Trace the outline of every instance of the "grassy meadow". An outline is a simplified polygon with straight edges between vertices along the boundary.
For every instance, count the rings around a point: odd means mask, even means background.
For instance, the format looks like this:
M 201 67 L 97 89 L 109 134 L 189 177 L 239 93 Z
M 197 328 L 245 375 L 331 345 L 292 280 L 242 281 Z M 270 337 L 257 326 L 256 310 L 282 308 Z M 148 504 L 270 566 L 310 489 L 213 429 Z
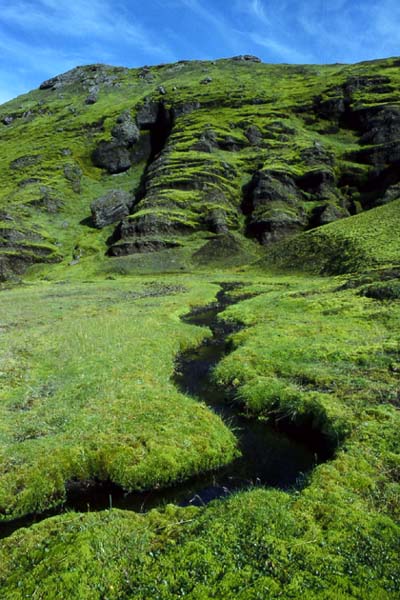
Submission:
M 299 425 L 306 422 L 330 437 L 337 450 L 333 459 L 314 468 L 304 489 L 292 493 L 269 489 L 246 490 L 201 508 L 169 506 L 143 515 L 114 509 L 96 513 L 67 513 L 17 531 L 0 543 L 0 583 L 4 599 L 44 598 L 230 598 L 396 598 L 399 592 L 399 440 L 398 385 L 400 305 L 397 300 L 378 300 L 366 297 L 350 278 L 268 274 L 259 270 L 243 274 L 237 269 L 227 273 L 123 278 L 62 284 L 26 282 L 24 286 L 2 291 L 0 298 L 7 320 L 2 321 L 2 377 L 1 452 L 2 457 L 1 500 L 3 520 L 62 504 L 66 482 L 72 479 L 109 478 L 129 490 L 164 485 L 230 461 L 235 453 L 235 436 L 207 407 L 177 392 L 170 380 L 177 351 L 200 343 L 209 330 L 182 323 L 178 318 L 192 306 L 210 303 L 218 290 L 217 281 L 240 281 L 242 290 L 259 294 L 226 309 L 223 318 L 243 322 L 246 328 L 232 337 L 233 351 L 221 361 L 214 376 L 243 409 L 264 419 L 283 417 Z

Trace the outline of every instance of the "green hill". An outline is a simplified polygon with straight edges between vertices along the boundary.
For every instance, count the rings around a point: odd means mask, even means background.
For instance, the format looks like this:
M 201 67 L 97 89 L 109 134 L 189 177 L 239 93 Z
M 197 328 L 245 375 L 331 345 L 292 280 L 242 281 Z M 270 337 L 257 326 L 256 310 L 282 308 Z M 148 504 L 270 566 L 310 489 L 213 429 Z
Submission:
M 198 61 L 131 69 L 95 65 L 80 67 L 43 83 L 40 88 L 3 105 L 0 110 L 0 274 L 4 279 L 34 263 L 61 261 L 65 266 L 95 256 L 98 262 L 107 257 L 133 256 L 129 264 L 159 265 L 159 253 L 171 250 L 181 268 L 187 268 L 193 255 L 202 262 L 226 242 L 240 261 L 245 236 L 267 246 L 300 231 L 321 226 L 389 202 L 399 197 L 400 123 L 399 59 L 390 59 L 350 65 L 308 66 L 262 64 L 253 56 L 207 62 Z M 154 253 L 153 257 L 145 259 L 138 255 Z

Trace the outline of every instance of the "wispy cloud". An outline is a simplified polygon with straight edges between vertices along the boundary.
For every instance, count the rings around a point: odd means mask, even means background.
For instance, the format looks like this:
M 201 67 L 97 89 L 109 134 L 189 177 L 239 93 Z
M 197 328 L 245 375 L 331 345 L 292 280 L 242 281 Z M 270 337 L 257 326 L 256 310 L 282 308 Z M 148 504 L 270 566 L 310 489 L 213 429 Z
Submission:
M 304 63 L 309 62 L 313 59 L 311 55 L 301 51 L 290 45 L 286 45 L 276 40 L 256 33 L 252 33 L 251 36 L 252 41 L 259 46 L 264 48 L 273 54 L 273 58 L 277 57 L 284 62 L 295 63 Z
M 161 43 L 156 33 L 149 32 L 137 20 L 133 22 L 123 5 L 109 0 L 93 0 L 89 2 L 82 0 L 69 1 L 65 0 L 39 0 L 34 4 L 27 0 L 17 0 L 11 3 L 0 1 L 1 15 L 2 21 L 36 35 L 43 34 L 44 41 L 58 34 L 63 38 L 80 38 L 80 40 L 101 40 L 110 42 L 114 46 L 122 42 L 129 47 L 136 47 L 152 56 L 168 56 L 174 54 L 165 44 Z
M 260 49 L 268 52 L 266 60 L 274 61 L 295 62 L 305 62 L 313 57 L 310 53 L 298 48 L 293 42 L 293 36 L 289 34 L 286 28 L 290 20 L 291 11 L 289 9 L 285 0 L 281 0 L 279 3 L 274 0 L 267 2 L 260 0 L 236 0 L 235 5 L 235 11 L 247 19 L 242 23 L 241 30 L 241 34 L 243 38 L 247 38 Z
M 86 64 L 92 62 L 109 62 L 119 64 L 122 56 L 125 66 L 138 66 L 146 62 L 162 62 L 176 58 L 172 49 L 164 42 L 160 40 L 159 32 L 146 27 L 136 19 L 132 19 L 125 2 L 108 0 L 37 0 L 33 2 L 29 0 L 15 0 L 11 2 L 0 0 L 0 47 L 4 64 L 10 69 L 21 72 L 30 70 L 30 79 L 38 83 L 43 79 L 74 67 L 78 64 Z M 6 98 L 16 89 L 9 84 L 9 89 L 4 88 L 6 77 L 0 77 L 0 98 Z
M 359 3 L 352 0 L 330 0 L 326 3 L 319 0 L 309 0 L 305 2 L 298 2 L 294 0 L 236 0 L 234 4 L 236 11 L 246 18 L 245 23 L 252 41 L 272 54 L 271 58 L 299 62 L 309 61 L 314 62 L 349 62 L 387 55 L 394 48 L 400 44 L 400 6 L 397 0 L 365 0 Z
M 199 0 L 179 0 L 180 4 L 194 13 L 204 22 L 212 26 L 213 30 L 217 32 L 219 36 L 223 39 L 224 44 L 228 51 L 237 52 L 240 47 L 240 43 L 238 43 L 237 31 L 229 18 L 226 17 L 223 12 L 216 9 L 214 5 L 210 6 L 210 4 L 204 3 Z
M 248 3 L 249 11 L 252 13 L 254 17 L 263 23 L 266 24 L 270 25 L 270 21 L 267 17 L 264 7 L 264 6 L 261 1 L 262 0 L 250 0 L 252 1 Z

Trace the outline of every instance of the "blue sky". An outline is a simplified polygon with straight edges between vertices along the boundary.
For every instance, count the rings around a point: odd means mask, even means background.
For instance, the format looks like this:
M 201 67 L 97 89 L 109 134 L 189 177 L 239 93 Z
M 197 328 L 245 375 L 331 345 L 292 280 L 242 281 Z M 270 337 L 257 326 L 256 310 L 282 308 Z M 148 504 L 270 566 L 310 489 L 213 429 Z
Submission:
M 38 86 L 41 81 L 78 65 L 100 62 L 131 67 L 187 59 L 212 59 L 247 53 L 256 54 L 266 62 L 310 63 L 353 62 L 400 54 L 400 0 L 130 0 L 0 0 L 0 103 Z

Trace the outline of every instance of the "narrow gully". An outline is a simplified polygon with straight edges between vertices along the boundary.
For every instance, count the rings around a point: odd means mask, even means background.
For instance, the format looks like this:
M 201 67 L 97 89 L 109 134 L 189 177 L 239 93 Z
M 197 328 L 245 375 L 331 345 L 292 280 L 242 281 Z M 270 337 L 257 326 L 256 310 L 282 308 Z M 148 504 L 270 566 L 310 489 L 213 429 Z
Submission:
M 202 506 L 213 500 L 224 498 L 237 491 L 259 486 L 268 486 L 286 490 L 301 487 L 307 474 L 317 463 L 327 459 L 330 454 L 326 441 L 315 432 L 291 427 L 288 431 L 284 423 L 270 424 L 253 417 L 249 418 L 242 414 L 243 408 L 236 404 L 229 403 L 226 391 L 213 382 L 212 370 L 229 351 L 229 335 L 241 328 L 240 324 L 229 325 L 217 317 L 228 306 L 250 297 L 249 295 L 233 296 L 228 294 L 240 285 L 236 283 L 222 283 L 215 303 L 201 308 L 197 308 L 181 319 L 185 322 L 209 328 L 213 335 L 196 348 L 187 351 L 178 356 L 174 382 L 179 390 L 203 402 L 223 419 L 237 436 L 241 456 L 226 466 L 215 471 L 202 474 L 169 487 L 140 492 L 127 493 L 119 486 L 109 481 L 72 481 L 67 484 L 67 498 L 62 507 L 0 524 L 0 539 L 8 536 L 21 527 L 27 527 L 44 519 L 70 510 L 81 512 L 106 510 L 111 507 L 139 512 L 143 512 L 172 503 L 181 506 L 195 505 Z

